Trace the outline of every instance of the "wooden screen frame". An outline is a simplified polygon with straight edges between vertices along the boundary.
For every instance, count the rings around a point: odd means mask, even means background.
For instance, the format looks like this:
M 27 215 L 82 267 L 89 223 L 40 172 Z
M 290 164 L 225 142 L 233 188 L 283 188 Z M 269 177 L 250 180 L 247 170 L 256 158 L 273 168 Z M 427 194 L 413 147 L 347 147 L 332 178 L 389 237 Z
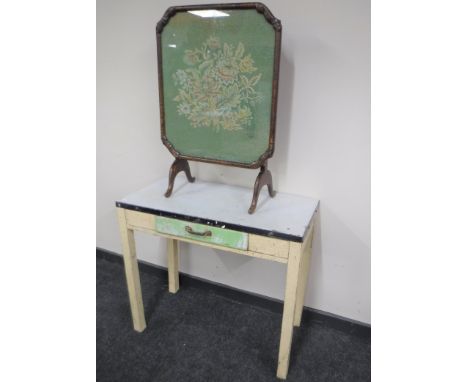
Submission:
M 167 9 L 165 13 L 156 26 L 157 54 L 158 69 L 160 117 L 161 139 L 164 144 L 176 159 L 218 164 L 237 167 L 254 169 L 263 166 L 269 158 L 273 156 L 275 145 L 275 139 L 279 73 L 281 49 L 281 32 L 282 28 L 280 20 L 274 17 L 270 10 L 264 4 L 257 2 L 251 3 L 204 4 L 200 5 L 174 6 Z M 256 161 L 249 163 L 245 163 L 180 154 L 168 140 L 166 133 L 164 102 L 164 88 L 162 68 L 162 51 L 161 36 L 165 26 L 176 13 L 197 10 L 209 10 L 207 9 L 226 10 L 239 10 L 254 9 L 265 17 L 266 21 L 271 24 L 275 32 L 274 61 L 273 73 L 270 123 L 269 144 L 267 149 Z

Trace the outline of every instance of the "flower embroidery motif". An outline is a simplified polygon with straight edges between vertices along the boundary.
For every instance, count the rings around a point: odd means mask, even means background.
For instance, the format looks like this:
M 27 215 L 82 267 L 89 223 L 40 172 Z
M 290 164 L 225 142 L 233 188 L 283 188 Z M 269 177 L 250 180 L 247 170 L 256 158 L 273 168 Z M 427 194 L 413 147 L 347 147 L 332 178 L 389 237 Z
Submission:
M 174 100 L 177 104 L 177 110 L 179 114 L 185 116 L 193 128 L 204 127 L 211 127 L 217 130 L 240 130 L 251 123 L 253 117 L 251 107 L 262 100 L 262 94 L 256 90 L 256 86 L 262 75 L 255 66 L 255 62 L 248 53 L 246 56 L 243 43 L 239 42 L 236 47 L 227 43 L 221 44 L 219 37 L 211 36 L 200 47 L 193 50 L 186 50 L 184 56 L 184 62 L 188 67 L 184 69 L 178 69 L 172 76 L 174 83 L 178 89 L 178 93 Z

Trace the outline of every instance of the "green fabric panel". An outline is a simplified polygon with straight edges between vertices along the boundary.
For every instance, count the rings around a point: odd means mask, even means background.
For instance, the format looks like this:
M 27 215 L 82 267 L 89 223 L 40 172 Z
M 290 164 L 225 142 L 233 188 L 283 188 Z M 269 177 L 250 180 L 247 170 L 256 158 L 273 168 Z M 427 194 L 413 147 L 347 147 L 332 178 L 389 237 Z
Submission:
M 248 244 L 248 234 L 241 232 L 205 225 L 183 221 L 175 219 L 157 216 L 156 219 L 156 230 L 163 233 L 175 236 L 189 238 L 195 240 L 232 248 L 247 250 Z M 202 233 L 208 230 L 212 232 L 212 236 L 200 236 L 188 233 L 185 228 L 186 226 L 190 226 L 193 231 Z
M 245 164 L 254 162 L 267 150 L 269 142 L 275 36 L 274 28 L 265 20 L 263 15 L 252 9 L 246 10 L 222 10 L 226 17 L 202 17 L 186 12 L 177 12 L 165 27 L 161 36 L 166 136 L 177 151 L 184 155 L 235 162 Z

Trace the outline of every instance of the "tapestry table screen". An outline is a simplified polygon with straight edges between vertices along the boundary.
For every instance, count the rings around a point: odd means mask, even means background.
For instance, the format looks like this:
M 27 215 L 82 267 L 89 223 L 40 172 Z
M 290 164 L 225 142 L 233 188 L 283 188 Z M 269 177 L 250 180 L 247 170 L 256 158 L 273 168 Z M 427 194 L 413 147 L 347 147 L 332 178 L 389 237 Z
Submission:
M 257 168 L 273 155 L 276 112 L 281 24 L 275 19 L 264 5 L 259 3 L 246 3 L 216 6 L 171 7 L 157 26 L 162 140 L 174 155 L 185 159 L 219 163 L 243 167 Z

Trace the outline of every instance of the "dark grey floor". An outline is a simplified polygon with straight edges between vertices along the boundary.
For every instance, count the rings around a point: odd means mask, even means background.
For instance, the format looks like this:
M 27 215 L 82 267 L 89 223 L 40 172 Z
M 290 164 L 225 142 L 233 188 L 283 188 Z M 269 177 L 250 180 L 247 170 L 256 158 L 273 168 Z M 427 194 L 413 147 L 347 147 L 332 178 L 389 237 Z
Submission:
M 97 382 L 190 381 L 216 381 L 279 381 L 275 378 L 281 321 L 281 314 L 279 310 L 246 302 L 219 292 L 220 288 L 200 287 L 182 279 L 180 291 L 174 295 L 167 292 L 167 279 L 147 266 L 140 267 L 147 328 L 143 333 L 133 332 L 122 262 L 97 256 Z M 288 377 L 287 381 L 370 381 L 370 364 L 371 354 L 369 329 L 349 328 L 349 324 L 342 325 L 313 314 L 305 314 L 301 328 L 295 329 Z

